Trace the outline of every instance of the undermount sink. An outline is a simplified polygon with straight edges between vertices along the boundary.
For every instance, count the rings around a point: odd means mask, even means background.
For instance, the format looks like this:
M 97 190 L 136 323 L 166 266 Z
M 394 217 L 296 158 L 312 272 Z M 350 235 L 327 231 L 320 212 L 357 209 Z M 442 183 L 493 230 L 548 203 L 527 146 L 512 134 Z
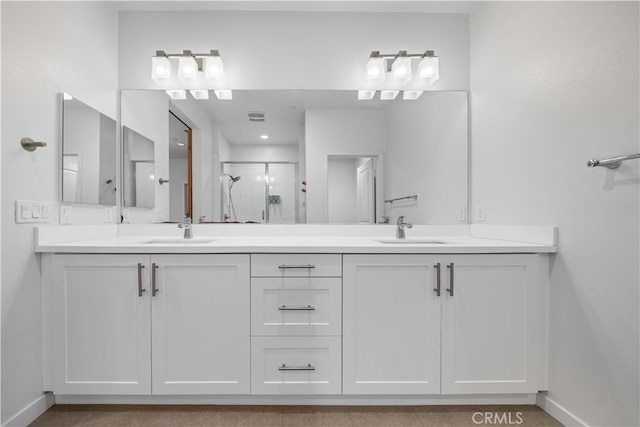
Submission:
M 388 239 L 376 240 L 377 242 L 385 244 L 446 244 L 448 242 L 429 239 L 414 239 L 408 238 L 406 239 Z
M 209 238 L 198 238 L 186 239 L 179 237 L 160 237 L 158 238 L 154 238 L 148 239 L 138 243 L 143 244 L 205 244 L 210 243 L 215 241 L 217 239 Z

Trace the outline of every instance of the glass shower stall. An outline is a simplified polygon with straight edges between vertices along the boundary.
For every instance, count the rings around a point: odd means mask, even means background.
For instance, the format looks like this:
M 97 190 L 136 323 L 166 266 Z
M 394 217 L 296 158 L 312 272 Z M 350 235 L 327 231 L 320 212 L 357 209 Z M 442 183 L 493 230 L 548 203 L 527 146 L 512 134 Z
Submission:
M 297 163 L 272 162 L 268 163 L 244 162 L 222 162 L 222 185 L 221 218 L 226 222 L 292 224 L 298 222 L 298 208 Z

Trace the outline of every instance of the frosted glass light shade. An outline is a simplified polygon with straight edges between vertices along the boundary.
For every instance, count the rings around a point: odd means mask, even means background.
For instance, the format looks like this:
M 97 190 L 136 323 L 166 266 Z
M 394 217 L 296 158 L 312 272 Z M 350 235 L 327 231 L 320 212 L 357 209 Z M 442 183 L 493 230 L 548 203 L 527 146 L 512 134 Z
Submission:
M 224 66 L 222 61 L 219 56 L 210 56 L 204 58 L 204 62 L 205 78 L 210 79 L 221 79 L 224 75 Z
M 172 69 L 170 61 L 167 57 L 161 56 L 152 57 L 152 71 L 151 76 L 154 81 L 159 84 L 164 84 L 168 82 L 171 77 Z
M 398 90 L 382 90 L 380 93 L 380 99 L 383 100 L 391 100 L 395 99 L 399 92 Z
M 232 98 L 232 91 L 230 90 L 214 90 L 214 92 L 216 96 L 219 100 L 231 100 Z
M 186 80 L 193 79 L 196 77 L 198 69 L 198 65 L 195 59 L 190 56 L 185 57 L 180 57 L 178 67 L 178 78 L 182 80 Z
M 374 96 L 376 92 L 375 90 L 358 90 L 358 100 L 368 100 L 373 99 Z
M 405 90 L 403 93 L 403 99 L 406 100 L 415 100 L 419 98 L 422 95 L 423 91 L 415 90 Z
M 182 100 L 186 99 L 186 91 L 184 90 L 166 90 L 167 95 L 173 99 L 176 100 Z
M 426 84 L 429 85 L 436 81 L 439 77 L 439 62 L 438 57 L 432 56 L 425 56 L 420 62 L 418 66 L 417 74 L 419 79 Z
M 200 100 L 203 99 L 209 99 L 209 94 L 208 90 L 205 90 L 199 89 L 197 90 L 190 90 L 190 92 L 193 98 L 196 99 Z
M 386 68 L 385 63 L 383 58 L 374 57 L 370 58 L 366 65 L 366 71 L 367 79 L 372 82 L 380 82 L 384 80 L 386 76 Z
M 408 82 L 412 77 L 411 58 L 407 57 L 397 57 L 393 63 L 391 72 L 395 80 L 401 84 Z

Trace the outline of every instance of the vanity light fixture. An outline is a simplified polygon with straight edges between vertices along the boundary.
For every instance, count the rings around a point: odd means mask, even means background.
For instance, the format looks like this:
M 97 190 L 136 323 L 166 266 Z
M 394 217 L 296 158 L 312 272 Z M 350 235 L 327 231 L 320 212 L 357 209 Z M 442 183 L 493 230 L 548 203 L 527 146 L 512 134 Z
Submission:
M 220 80 L 224 75 L 224 66 L 218 50 L 212 50 L 208 53 L 194 53 L 190 50 L 185 50 L 181 53 L 167 53 L 162 50 L 158 50 L 152 60 L 152 69 L 151 76 L 153 80 L 162 85 L 169 82 L 173 73 L 172 58 L 177 58 L 178 62 L 177 77 L 181 80 L 189 81 L 198 77 L 198 73 L 203 72 L 206 79 L 211 80 Z
M 396 54 L 382 54 L 378 51 L 372 51 L 366 66 L 366 77 L 368 89 L 358 91 L 358 100 L 365 100 L 373 99 L 376 90 L 381 90 L 381 99 L 394 99 L 398 92 L 403 90 L 403 100 L 414 100 L 419 98 L 424 87 L 432 84 L 439 79 L 439 61 L 433 50 L 428 50 L 423 53 L 409 53 L 405 51 L 400 51 Z M 420 59 L 419 63 L 414 68 L 413 59 Z M 388 82 L 383 83 L 388 76 Z

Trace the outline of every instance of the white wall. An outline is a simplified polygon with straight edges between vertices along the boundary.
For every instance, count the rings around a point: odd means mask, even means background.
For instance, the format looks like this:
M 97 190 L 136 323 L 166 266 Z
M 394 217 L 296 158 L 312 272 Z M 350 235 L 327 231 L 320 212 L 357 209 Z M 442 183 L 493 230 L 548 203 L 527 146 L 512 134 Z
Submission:
M 468 16 L 464 14 L 306 12 L 242 12 L 234 11 L 146 12 L 129 11 L 120 13 L 120 37 L 127 42 L 120 45 L 120 88 L 127 89 L 159 88 L 150 78 L 150 59 L 159 48 L 169 53 L 179 53 L 185 48 L 199 53 L 218 48 L 224 61 L 226 82 L 231 89 L 357 89 L 363 85 L 364 67 L 371 51 L 395 52 L 402 50 L 422 52 L 433 47 L 440 58 L 441 78 L 433 86 L 434 90 L 467 89 L 469 84 L 468 65 Z
M 306 178 L 307 182 L 306 205 L 307 223 L 324 223 L 328 221 L 327 169 L 328 155 L 372 156 L 378 154 L 384 154 L 386 137 L 384 110 L 335 110 L 306 110 L 305 118 Z
M 457 221 L 466 222 L 466 218 L 459 220 L 459 211 L 466 209 L 468 190 L 468 105 L 466 92 L 426 92 L 416 101 L 393 102 L 386 114 L 387 145 L 385 167 L 386 175 L 385 198 L 390 199 L 413 195 L 418 195 L 418 201 L 408 200 L 385 204 L 385 214 L 394 223 L 398 216 L 405 216 L 408 222 L 419 224 L 451 224 Z
M 327 166 L 327 195 L 328 223 L 341 223 L 352 224 L 358 222 L 357 207 L 357 172 L 358 162 L 356 158 L 329 158 Z
M 299 149 L 297 145 L 258 145 L 236 144 L 230 144 L 227 156 L 223 161 L 244 162 L 290 162 L 297 163 L 299 159 Z
M 1 2 L 2 106 L 2 271 L 1 275 L 2 291 L 2 424 L 6 423 L 31 405 L 42 403 L 42 327 L 40 267 L 33 249 L 33 225 L 14 223 L 14 200 L 19 199 L 48 201 L 52 203 L 53 223 L 58 222 L 59 177 L 61 160 L 60 133 L 61 110 L 60 93 L 66 92 L 81 99 L 111 117 L 117 117 L 117 14 L 108 3 L 80 2 Z M 102 209 L 73 205 L 73 222 L 102 222 Z M 19 142 L 25 136 L 48 143 L 46 147 L 29 154 L 21 148 Z
M 550 377 L 547 403 L 552 410 L 567 411 L 589 425 L 639 425 L 639 264 L 639 160 L 626 162 L 617 170 L 586 168 L 586 160 L 639 152 L 639 4 L 635 2 L 483 2 L 472 12 L 471 21 L 472 157 L 473 206 L 486 205 L 487 222 L 494 224 L 551 224 L 559 227 L 559 252 L 551 261 L 550 322 Z

